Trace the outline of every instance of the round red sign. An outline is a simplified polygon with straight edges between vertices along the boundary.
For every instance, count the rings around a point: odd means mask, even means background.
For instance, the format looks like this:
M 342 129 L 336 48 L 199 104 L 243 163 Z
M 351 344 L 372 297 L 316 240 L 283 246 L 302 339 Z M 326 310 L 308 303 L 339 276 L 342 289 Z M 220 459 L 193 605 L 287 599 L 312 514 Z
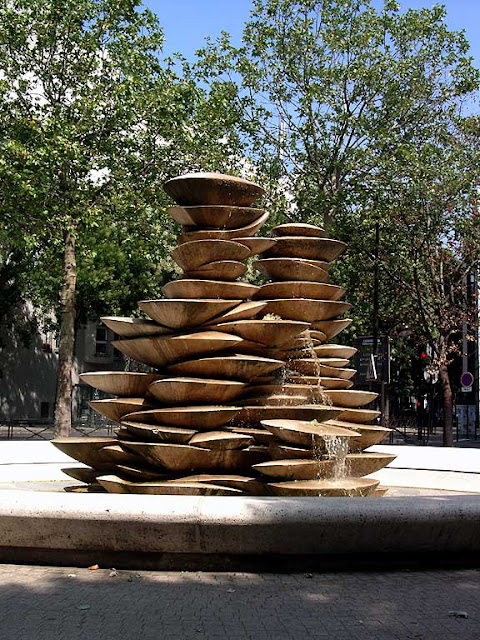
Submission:
M 474 381 L 474 377 L 472 373 L 468 372 L 463 372 L 465 373 L 462 373 L 460 381 L 461 381 L 461 385 L 464 387 L 468 387 L 472 386 Z

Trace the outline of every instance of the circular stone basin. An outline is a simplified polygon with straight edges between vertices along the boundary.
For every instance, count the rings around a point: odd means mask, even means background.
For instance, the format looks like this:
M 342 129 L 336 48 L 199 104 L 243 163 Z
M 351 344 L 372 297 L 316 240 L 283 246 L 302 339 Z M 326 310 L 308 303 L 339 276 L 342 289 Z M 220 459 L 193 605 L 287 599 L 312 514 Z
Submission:
M 345 291 L 342 287 L 334 285 L 308 281 L 290 280 L 279 282 L 269 283 L 262 286 L 259 289 L 254 295 L 255 299 L 265 300 L 280 299 L 299 298 L 321 300 L 330 300 L 337 301 L 344 295 Z
M 314 225 L 303 223 L 288 223 L 279 225 L 273 228 L 273 232 L 275 236 L 291 236 L 314 237 L 318 237 L 322 238 L 327 236 L 326 231 L 322 228 Z
M 167 335 L 173 333 L 171 329 L 159 325 L 151 320 L 145 320 L 137 318 L 123 317 L 102 317 L 101 320 L 104 324 L 120 337 L 130 338 L 155 335 Z
M 311 496 L 334 497 L 366 497 L 374 493 L 379 484 L 378 480 L 362 478 L 347 478 L 338 480 L 302 480 L 278 483 L 269 483 L 269 486 L 274 494 L 280 496 Z
M 227 426 L 225 429 L 235 433 L 239 433 L 251 436 L 254 440 L 256 445 L 264 446 L 268 446 L 273 440 L 273 436 L 270 432 L 265 429 L 254 428 L 246 426 L 236 427 Z
M 105 447 L 117 444 L 117 440 L 113 438 L 101 437 L 82 437 L 78 438 L 56 438 L 51 441 L 52 444 L 67 455 L 84 464 L 97 469 L 112 469 L 111 455 L 103 450 Z
M 344 242 L 327 238 L 309 237 L 282 236 L 277 238 L 277 244 L 264 255 L 268 258 L 281 257 L 288 257 L 308 259 L 330 262 L 340 256 L 348 246 Z
M 359 452 L 357 453 L 349 453 L 346 458 L 346 471 L 349 476 L 362 476 L 369 475 L 378 471 L 386 466 L 395 460 L 396 456 L 392 454 L 371 452 Z
M 359 424 L 337 420 L 328 421 L 328 424 L 345 428 L 349 428 L 359 432 L 360 436 L 353 438 L 349 441 L 349 447 L 351 451 L 360 451 L 369 447 L 380 443 L 391 431 L 390 429 L 375 425 L 369 425 Z
M 137 422 L 173 426 L 201 431 L 208 431 L 220 427 L 225 424 L 240 411 L 240 407 L 208 406 L 190 406 L 186 407 L 179 407 L 152 409 L 150 410 L 133 412 L 125 416 L 125 421 Z
M 112 475 L 98 477 L 98 482 L 110 493 L 124 493 L 139 494 L 162 495 L 241 495 L 241 491 L 237 489 L 211 484 L 206 484 L 191 482 L 176 483 L 152 481 L 140 482 L 135 482 Z
M 244 406 L 231 422 L 236 426 L 244 424 L 254 426 L 260 423 L 266 427 L 265 421 L 285 420 L 288 421 L 295 418 L 299 420 L 316 420 L 320 422 L 337 417 L 339 410 L 319 405 L 299 405 L 295 406 Z
M 346 379 L 320 376 L 302 376 L 290 375 L 287 379 L 296 384 L 306 384 L 315 386 L 319 386 L 325 389 L 348 389 L 353 386 L 353 382 Z
M 127 428 L 129 432 L 142 442 L 164 442 L 178 444 L 187 444 L 191 437 L 197 433 L 196 430 L 170 426 L 138 423 L 127 421 L 122 421 L 122 426 Z
M 235 354 L 231 355 L 218 357 L 206 357 L 174 364 L 168 367 L 168 371 L 176 375 L 195 376 L 203 376 L 211 378 L 224 378 L 243 381 L 249 381 L 253 378 L 267 374 L 280 368 L 284 365 L 283 361 L 248 355 Z
M 240 404 L 244 404 L 250 408 L 266 406 L 271 407 L 290 407 L 299 406 L 307 404 L 313 404 L 314 399 L 311 394 L 301 394 L 300 391 L 297 395 L 277 394 L 273 394 L 265 396 L 250 397 L 242 401 L 237 402 Z
M 303 374 L 308 377 L 313 377 L 318 376 L 323 379 L 323 377 L 335 377 L 349 379 L 355 375 L 356 370 L 343 368 L 341 364 L 348 364 L 348 360 L 340 359 L 332 360 L 331 364 L 326 364 L 326 359 L 303 358 L 289 361 L 289 369 L 297 372 Z
M 328 357 L 345 358 L 349 359 L 355 355 L 357 351 L 357 349 L 353 347 L 334 344 L 323 344 L 316 347 L 315 350 L 316 354 L 320 357 Z
M 309 324 L 301 321 L 265 319 L 259 320 L 244 320 L 234 321 L 212 325 L 212 329 L 237 335 L 246 340 L 258 343 L 267 347 L 276 347 L 287 344 L 306 328 Z
M 333 390 L 331 389 L 326 392 L 328 396 L 336 406 L 353 408 L 362 407 L 375 400 L 378 396 L 378 394 L 372 392 L 356 390 Z
M 329 275 L 327 271 L 328 263 L 320 261 L 310 261 L 299 258 L 263 258 L 255 262 L 255 267 L 264 275 L 269 279 L 281 281 L 286 280 L 310 281 L 320 283 L 326 283 L 329 279 Z
M 272 420 L 262 420 L 261 424 L 277 438 L 283 442 L 303 447 L 312 448 L 314 445 L 324 447 L 325 438 L 335 438 L 339 437 L 350 438 L 360 435 L 355 431 L 326 424 L 313 424 L 304 420 L 284 419 L 274 419 Z
M 324 333 L 329 340 L 337 335 L 346 328 L 352 323 L 352 319 L 335 319 L 333 320 L 316 321 L 312 323 L 312 329 L 320 331 Z
M 327 320 L 343 314 L 351 308 L 351 304 L 345 302 L 299 298 L 292 298 L 290 299 L 284 299 L 266 300 L 265 314 L 273 314 L 285 319 L 298 320 L 313 323 L 323 320 Z
M 166 405 L 203 404 L 210 403 L 219 404 L 232 400 L 240 395 L 244 389 L 246 385 L 242 382 L 230 380 L 222 380 L 198 378 L 180 377 L 176 378 L 164 378 L 150 385 L 149 389 L 149 393 L 162 403 Z
M 214 261 L 201 266 L 194 270 L 185 271 L 184 276 L 191 279 L 202 278 L 206 278 L 227 281 L 232 281 L 241 276 L 244 275 L 247 270 L 247 266 L 241 262 L 230 260 L 225 260 L 221 261 Z
M 263 396 L 280 395 L 289 396 L 304 395 L 313 398 L 317 396 L 319 390 L 311 385 L 295 384 L 281 382 L 277 383 L 252 385 L 248 389 L 248 397 L 253 398 L 257 396 Z
M 270 461 L 254 465 L 254 469 L 266 476 L 286 480 L 298 480 L 322 478 L 331 476 L 334 471 L 335 462 L 331 460 L 297 459 L 278 459 L 280 460 Z
M 178 223 L 184 226 L 196 226 L 201 228 L 218 229 L 220 230 L 241 228 L 251 224 L 258 220 L 265 213 L 264 209 L 249 207 L 239 207 L 224 205 L 198 205 L 200 206 L 172 207 L 167 209 L 168 214 Z
M 104 472 L 87 467 L 71 467 L 69 468 L 63 468 L 62 472 L 74 479 L 84 483 L 90 484 L 96 482 L 96 478 Z
M 339 420 L 341 420 L 353 423 L 367 423 L 375 419 L 380 415 L 380 411 L 365 409 L 355 409 L 347 408 L 345 409 L 337 407 L 336 408 L 341 411 L 338 417 Z
M 89 402 L 89 406 L 97 412 L 109 419 L 119 423 L 123 416 L 137 410 L 141 407 L 148 407 L 150 406 L 143 397 L 139 398 L 121 398 L 97 400 Z
M 241 261 L 249 257 L 250 251 L 247 247 L 235 242 L 224 240 L 210 240 L 206 239 L 186 242 L 176 247 L 171 254 L 175 262 L 185 271 L 189 271 L 197 269 L 203 265 L 216 261 L 228 260 Z
M 187 174 L 171 179 L 164 184 L 165 191 L 181 206 L 215 205 L 248 206 L 265 193 L 264 189 L 255 183 L 236 177 L 219 173 L 208 173 L 200 172 Z
M 260 237 L 249 237 L 247 236 L 235 238 L 239 243 L 249 248 L 250 252 L 249 258 L 250 257 L 260 254 L 264 252 L 276 244 L 276 240 L 272 238 Z
M 168 444 L 161 443 L 157 444 L 149 443 L 128 443 L 124 444 L 135 453 L 142 456 L 151 464 L 160 465 L 169 471 L 179 473 L 200 470 L 204 471 L 213 470 L 218 470 L 222 472 L 243 470 L 265 460 L 266 456 L 263 452 L 244 450 L 215 450 L 186 445 Z
M 104 371 L 100 372 L 94 372 L 84 373 L 79 376 L 82 382 L 102 391 L 119 396 L 126 396 L 131 397 L 144 396 L 149 385 L 153 382 L 159 379 L 160 375 L 154 374 L 119 371 Z
M 188 443 L 192 446 L 196 446 L 209 449 L 222 450 L 228 450 L 241 449 L 253 444 L 254 441 L 252 437 L 246 434 L 223 431 L 209 431 L 207 432 L 195 434 Z
M 179 236 L 177 240 L 179 244 L 182 244 L 189 241 L 210 239 L 221 240 L 227 240 L 240 239 L 254 234 L 261 228 L 269 217 L 269 213 L 264 213 L 255 221 L 241 228 L 225 229 L 220 230 L 214 229 L 198 230 L 196 229 L 188 231 Z M 268 245 L 267 249 L 275 244 L 275 243 L 273 239 Z
M 286 460 L 300 459 L 304 460 L 313 458 L 313 449 L 309 448 L 287 445 L 275 439 L 273 439 L 269 444 L 269 451 L 270 455 L 273 460 L 281 460 L 288 459 Z M 273 437 L 273 434 L 269 434 Z
M 315 347 L 310 351 L 304 349 L 300 353 L 293 351 L 289 351 L 289 357 L 293 356 L 294 362 L 305 362 L 309 364 L 311 369 L 310 375 L 314 375 L 317 371 L 317 366 L 324 366 L 336 368 L 342 368 L 349 364 L 349 360 L 346 358 L 325 358 L 316 356 Z M 316 357 L 311 357 L 313 352 Z
M 216 316 L 226 312 L 241 303 L 241 299 L 232 300 L 202 299 L 161 299 L 157 300 L 147 300 L 138 302 L 138 306 L 157 322 L 172 329 L 179 329 L 189 327 L 195 327 L 204 324 Z
M 246 476 L 223 474 L 197 474 L 186 476 L 169 482 L 173 483 L 192 482 L 199 482 L 205 484 L 212 484 L 234 488 L 246 493 L 256 495 L 264 495 L 269 493 L 267 485 L 259 479 Z
M 244 282 L 229 282 L 199 279 L 181 279 L 171 282 L 163 287 L 164 292 L 167 298 L 192 298 L 215 299 L 229 300 L 231 299 L 239 301 L 248 299 L 254 296 L 258 291 L 260 287 Z M 199 320 L 196 324 L 203 324 Z
M 154 367 L 159 367 L 171 364 L 178 360 L 230 349 L 242 343 L 242 339 L 236 336 L 214 331 L 203 331 L 179 336 L 159 337 L 148 337 L 125 340 L 112 341 L 113 346 L 135 360 Z
M 312 459 L 279 459 L 254 465 L 254 469 L 264 475 L 285 480 L 306 480 L 324 478 L 330 478 L 335 475 L 338 465 L 335 460 L 329 459 L 320 460 Z M 364 452 L 366 453 L 354 453 L 346 455 L 344 476 L 360 477 L 374 473 L 385 467 L 397 457 L 394 455 L 382 453 Z
M 218 323 L 248 319 L 252 319 L 265 309 L 266 303 L 254 301 L 249 301 L 247 302 L 243 302 L 233 309 L 222 314 L 213 319 L 214 324 Z

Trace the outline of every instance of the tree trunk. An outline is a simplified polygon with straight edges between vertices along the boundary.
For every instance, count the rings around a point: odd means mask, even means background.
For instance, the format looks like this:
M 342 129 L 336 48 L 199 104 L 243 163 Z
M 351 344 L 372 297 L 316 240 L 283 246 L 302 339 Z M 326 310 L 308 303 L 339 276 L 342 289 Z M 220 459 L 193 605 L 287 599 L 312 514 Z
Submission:
M 439 368 L 439 374 L 440 382 L 443 394 L 443 411 L 444 415 L 443 438 L 443 445 L 445 446 L 454 447 L 453 434 L 453 396 L 449 378 L 448 367 L 446 363 L 442 363 Z
M 75 332 L 75 303 L 77 271 L 76 267 L 75 240 L 70 230 L 64 230 L 64 239 L 63 283 L 60 294 L 60 305 L 61 315 L 57 385 L 54 424 L 54 437 L 61 437 L 68 436 L 71 431 L 72 399 L 72 373 L 74 354 Z

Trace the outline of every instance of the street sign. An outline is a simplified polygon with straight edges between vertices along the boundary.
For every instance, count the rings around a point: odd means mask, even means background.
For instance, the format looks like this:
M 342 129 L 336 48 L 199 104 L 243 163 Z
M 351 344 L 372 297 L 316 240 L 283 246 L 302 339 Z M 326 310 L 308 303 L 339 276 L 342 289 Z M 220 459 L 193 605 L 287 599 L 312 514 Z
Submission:
M 471 387 L 473 386 L 474 378 L 473 374 L 467 371 L 467 372 L 462 373 L 460 380 L 462 387 L 462 391 L 466 388 L 470 387 L 469 391 L 471 391 Z
M 461 392 L 463 393 L 467 393 L 472 392 L 472 386 L 462 386 L 461 388 Z
M 377 343 L 377 355 L 373 354 L 374 348 L 374 338 L 371 336 L 361 336 L 354 340 L 354 345 L 357 349 L 354 362 L 354 367 L 357 371 L 356 379 L 356 384 L 364 384 L 373 381 L 388 383 L 390 380 L 390 346 L 388 336 L 379 336 Z

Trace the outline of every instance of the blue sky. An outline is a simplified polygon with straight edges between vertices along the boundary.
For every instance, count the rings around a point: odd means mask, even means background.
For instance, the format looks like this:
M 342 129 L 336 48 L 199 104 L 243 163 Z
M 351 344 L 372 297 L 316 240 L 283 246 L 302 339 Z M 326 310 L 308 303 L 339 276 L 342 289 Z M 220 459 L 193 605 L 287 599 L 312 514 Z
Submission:
M 193 59 L 195 51 L 203 46 L 205 37 L 209 35 L 216 38 L 222 30 L 229 32 L 238 44 L 241 39 L 243 25 L 248 18 L 252 0 L 143 0 L 144 4 L 157 14 L 166 36 L 165 53 L 179 52 L 189 59 Z M 464 29 L 471 46 L 471 55 L 475 57 L 476 66 L 480 68 L 480 0 L 447 0 L 443 2 L 447 9 L 447 23 L 452 30 Z M 428 7 L 438 3 L 433 0 L 400 0 L 401 9 Z M 375 5 L 384 4 L 377 0 L 372 0 Z

